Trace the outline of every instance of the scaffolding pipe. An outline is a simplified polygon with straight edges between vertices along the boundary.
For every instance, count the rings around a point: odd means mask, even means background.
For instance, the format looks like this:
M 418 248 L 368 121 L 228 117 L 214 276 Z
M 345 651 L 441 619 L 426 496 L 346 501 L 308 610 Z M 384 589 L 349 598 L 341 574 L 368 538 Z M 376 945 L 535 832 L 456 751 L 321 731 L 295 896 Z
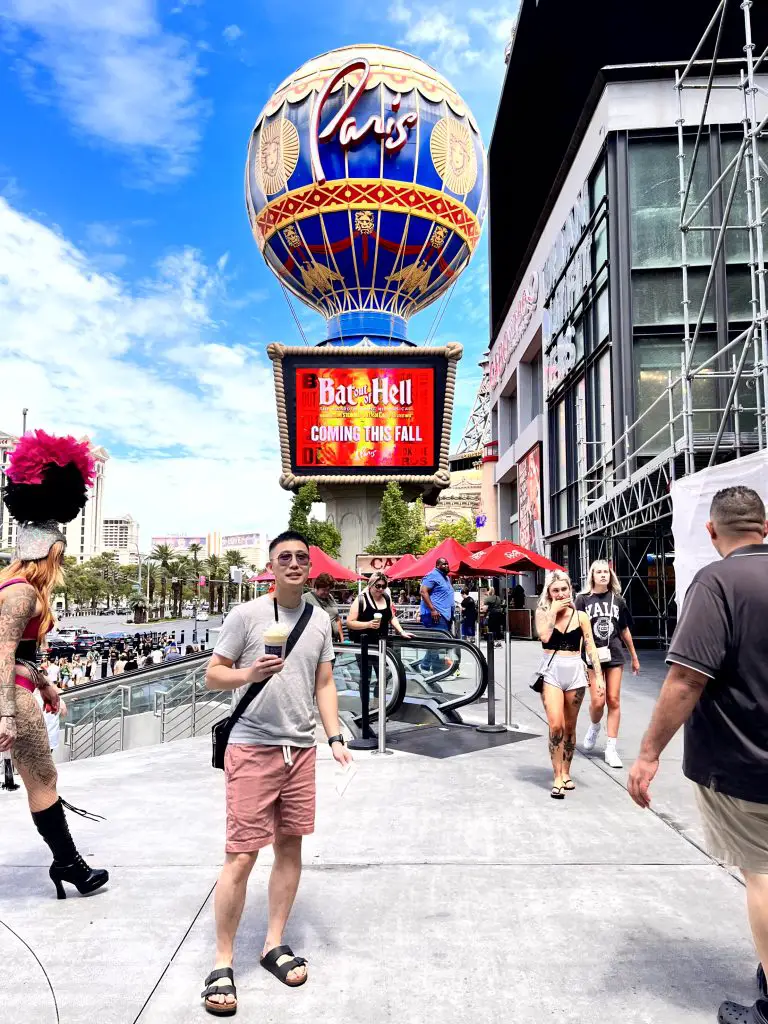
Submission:
M 746 360 L 746 356 L 749 350 L 749 337 L 744 343 L 741 356 L 739 362 L 729 393 L 710 457 L 708 465 L 711 468 L 715 463 L 716 458 L 728 418 L 738 386 L 741 374 Z
M 747 108 L 751 129 L 754 211 L 762 211 L 760 179 L 760 164 L 757 122 L 757 114 L 754 63 L 754 44 L 752 36 L 751 15 L 752 0 L 743 0 L 744 21 L 746 42 L 745 49 L 747 64 Z M 766 331 L 766 294 L 764 252 L 762 224 L 758 219 L 754 226 L 757 261 L 757 273 L 760 334 L 761 366 L 763 393 L 763 409 L 764 415 L 768 394 L 768 337 Z M 768 432 L 768 421 L 764 421 L 764 437 Z

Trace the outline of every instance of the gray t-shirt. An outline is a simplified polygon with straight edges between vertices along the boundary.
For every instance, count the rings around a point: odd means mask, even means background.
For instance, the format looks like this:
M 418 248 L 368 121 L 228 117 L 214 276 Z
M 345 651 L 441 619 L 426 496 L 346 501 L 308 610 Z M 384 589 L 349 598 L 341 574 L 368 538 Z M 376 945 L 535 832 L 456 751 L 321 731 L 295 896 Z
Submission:
M 314 747 L 316 723 L 314 711 L 315 672 L 319 664 L 333 661 L 331 626 L 327 613 L 315 608 L 300 638 L 287 658 L 283 670 L 271 678 L 232 730 L 229 741 L 236 744 Z M 222 627 L 213 653 L 233 661 L 236 668 L 250 667 L 264 652 L 263 633 L 275 621 L 273 597 L 266 595 L 232 609 Z M 278 606 L 279 621 L 292 630 L 301 616 L 305 604 L 303 599 L 295 609 Z M 233 707 L 248 689 L 245 685 L 234 692 Z

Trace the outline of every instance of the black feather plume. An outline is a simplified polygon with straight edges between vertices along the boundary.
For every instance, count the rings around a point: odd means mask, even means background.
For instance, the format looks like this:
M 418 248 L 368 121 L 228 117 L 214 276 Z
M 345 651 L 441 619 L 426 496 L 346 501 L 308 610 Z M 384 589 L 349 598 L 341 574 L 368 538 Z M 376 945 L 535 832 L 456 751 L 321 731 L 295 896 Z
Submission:
M 73 462 L 62 467 L 52 462 L 44 469 L 41 484 L 17 484 L 7 479 L 4 495 L 4 502 L 13 518 L 19 522 L 37 523 L 51 521 L 64 524 L 73 520 L 87 502 L 87 491 L 81 472 Z

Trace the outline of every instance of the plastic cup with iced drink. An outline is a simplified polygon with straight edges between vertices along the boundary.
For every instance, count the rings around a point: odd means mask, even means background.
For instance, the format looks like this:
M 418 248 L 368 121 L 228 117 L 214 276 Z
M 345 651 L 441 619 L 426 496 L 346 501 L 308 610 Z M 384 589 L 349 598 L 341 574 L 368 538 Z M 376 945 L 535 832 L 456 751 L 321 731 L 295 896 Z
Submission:
M 278 657 L 284 660 L 287 640 L 291 631 L 283 624 L 277 622 L 267 627 L 263 634 L 264 648 L 264 654 Z
M 382 618 L 382 613 L 376 612 L 373 616 L 373 622 L 375 627 L 379 628 L 381 624 Z

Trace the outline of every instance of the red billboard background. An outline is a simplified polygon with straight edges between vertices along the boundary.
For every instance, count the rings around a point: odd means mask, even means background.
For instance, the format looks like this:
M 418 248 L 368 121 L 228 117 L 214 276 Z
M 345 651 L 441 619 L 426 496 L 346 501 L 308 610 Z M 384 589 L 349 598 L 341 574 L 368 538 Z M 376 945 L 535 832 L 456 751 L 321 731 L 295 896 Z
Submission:
M 384 367 L 380 366 L 326 367 L 317 366 L 295 368 L 296 424 L 296 468 L 356 469 L 431 468 L 437 461 L 435 447 L 435 372 L 433 368 Z

